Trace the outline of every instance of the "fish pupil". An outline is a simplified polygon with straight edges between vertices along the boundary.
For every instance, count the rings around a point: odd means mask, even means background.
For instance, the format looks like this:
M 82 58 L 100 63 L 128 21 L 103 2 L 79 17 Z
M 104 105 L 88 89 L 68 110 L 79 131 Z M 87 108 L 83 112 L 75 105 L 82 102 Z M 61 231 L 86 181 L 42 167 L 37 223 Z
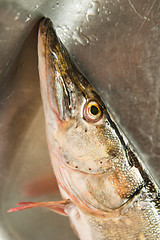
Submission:
M 92 115 L 97 115 L 99 111 L 97 107 L 93 105 L 93 107 L 92 105 L 90 111 Z

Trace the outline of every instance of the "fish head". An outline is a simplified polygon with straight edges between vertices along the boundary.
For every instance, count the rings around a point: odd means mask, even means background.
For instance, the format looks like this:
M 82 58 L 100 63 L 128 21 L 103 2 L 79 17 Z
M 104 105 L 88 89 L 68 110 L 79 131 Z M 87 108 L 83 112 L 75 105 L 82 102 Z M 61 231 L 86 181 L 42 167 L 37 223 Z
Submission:
M 113 167 L 113 163 L 109 159 L 115 158 L 118 153 L 119 155 L 120 148 L 118 148 L 119 139 L 113 134 L 114 130 L 111 126 L 111 124 L 108 119 L 109 116 L 106 108 L 101 98 L 83 75 L 79 71 L 71 59 L 66 50 L 57 36 L 53 28 L 52 23 L 49 19 L 44 19 L 41 23 L 39 33 L 39 70 L 40 74 L 42 95 L 46 118 L 50 133 L 50 142 L 53 142 L 53 148 L 61 154 L 60 158 L 64 163 L 72 168 L 89 173 L 103 172 L 108 168 Z
M 113 209 L 122 206 L 133 192 L 142 180 L 139 170 L 136 169 L 129 160 L 134 158 L 134 153 L 131 158 L 127 149 L 127 145 L 119 131 L 102 99 L 86 78 L 78 69 L 70 57 L 66 49 L 57 36 L 53 28 L 52 23 L 49 19 L 45 19 L 40 22 L 38 42 L 39 68 L 41 87 L 41 91 L 45 114 L 48 144 L 51 158 L 55 173 L 58 180 L 58 184 L 65 189 L 69 186 L 67 191 L 69 194 L 76 195 L 76 199 L 82 199 L 83 202 L 87 200 L 93 207 L 104 209 L 109 208 Z

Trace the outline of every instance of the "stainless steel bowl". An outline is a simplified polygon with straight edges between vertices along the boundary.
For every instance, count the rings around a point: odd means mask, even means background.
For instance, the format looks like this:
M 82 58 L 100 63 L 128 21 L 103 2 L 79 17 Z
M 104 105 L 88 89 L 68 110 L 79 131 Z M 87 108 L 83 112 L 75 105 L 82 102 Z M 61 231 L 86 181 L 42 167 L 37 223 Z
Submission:
M 51 18 L 54 24 L 57 33 L 81 70 L 98 90 L 122 129 L 137 149 L 156 180 L 160 182 L 160 143 L 159 139 L 160 133 L 160 40 L 160 2 L 155 0 L 106 0 L 63 0 L 59 1 L 47 0 L 0 0 L 0 48 L 1 52 L 0 59 L 0 239 L 6 240 L 41 239 L 53 240 L 64 239 L 77 239 L 72 232 L 67 218 L 55 214 L 44 209 L 37 209 L 16 213 L 8 214 L 7 209 L 14 207 L 18 201 L 47 201 L 61 198 L 55 188 L 50 192 L 40 192 L 36 195 L 36 184 L 34 184 L 30 195 L 27 187 L 42 177 L 52 173 L 45 137 L 43 109 L 41 101 L 37 65 L 37 31 L 39 19 L 44 16 Z

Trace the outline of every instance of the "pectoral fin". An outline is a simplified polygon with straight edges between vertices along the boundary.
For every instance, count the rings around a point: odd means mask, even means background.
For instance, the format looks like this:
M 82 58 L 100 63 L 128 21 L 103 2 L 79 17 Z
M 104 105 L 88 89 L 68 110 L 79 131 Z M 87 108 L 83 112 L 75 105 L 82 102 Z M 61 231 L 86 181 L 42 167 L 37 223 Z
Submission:
M 59 191 L 55 176 L 53 175 L 55 174 L 49 174 L 47 173 L 42 176 L 24 184 L 23 187 L 23 195 L 26 197 L 40 196 L 45 194 L 49 194 L 58 193 Z
M 20 205 L 18 207 L 12 208 L 7 211 L 9 212 L 13 212 L 22 210 L 36 207 L 44 207 L 49 209 L 53 211 L 62 215 L 63 215 L 67 216 L 67 212 L 66 214 L 65 209 L 66 205 L 70 203 L 70 201 L 68 200 L 61 200 L 63 201 L 58 201 L 42 202 L 21 202 L 16 205 Z

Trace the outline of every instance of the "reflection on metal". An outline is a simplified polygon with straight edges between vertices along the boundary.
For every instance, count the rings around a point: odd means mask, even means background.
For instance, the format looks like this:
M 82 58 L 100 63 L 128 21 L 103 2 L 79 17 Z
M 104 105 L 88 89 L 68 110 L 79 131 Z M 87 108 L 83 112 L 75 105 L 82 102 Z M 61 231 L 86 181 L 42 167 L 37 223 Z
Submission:
M 25 186 L 29 182 L 47 174 L 52 174 L 45 137 L 43 113 L 41 103 L 37 65 L 37 28 L 39 19 L 44 16 L 51 18 L 60 37 L 81 70 L 98 90 L 124 130 L 137 147 L 145 162 L 158 182 L 160 178 L 160 163 L 159 159 L 160 153 L 160 144 L 159 140 L 160 132 L 160 85 L 159 81 L 160 73 L 159 69 L 160 63 L 160 47 L 159 43 L 160 33 L 160 2 L 155 0 L 129 1 L 110 0 L 106 1 L 84 0 L 49 1 L 41 0 L 32 1 L 28 0 L 1 0 L 0 7 L 0 21 L 1 25 L 0 42 L 1 55 L 0 66 L 0 183 L 0 239 L 72 239 L 76 239 L 69 226 L 68 219 L 40 209 L 14 214 L 7 214 L 6 211 L 20 201 L 33 201 L 54 200 L 60 198 L 57 192 L 31 196 L 26 196 Z

